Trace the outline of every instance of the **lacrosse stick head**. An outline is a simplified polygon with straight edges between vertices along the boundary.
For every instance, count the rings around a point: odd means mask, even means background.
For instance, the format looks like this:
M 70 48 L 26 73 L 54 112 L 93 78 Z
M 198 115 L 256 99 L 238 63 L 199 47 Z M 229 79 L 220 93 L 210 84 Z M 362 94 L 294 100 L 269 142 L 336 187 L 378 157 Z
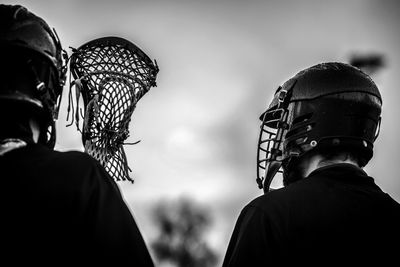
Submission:
M 125 141 L 129 136 L 129 125 L 132 115 L 137 103 L 149 90 L 152 86 L 156 86 L 156 78 L 158 71 L 157 64 L 150 59 L 142 50 L 128 40 L 117 37 L 103 37 L 89 42 L 74 50 L 71 57 L 70 70 L 75 80 L 70 84 L 76 87 L 77 107 L 75 117 L 79 129 L 79 116 L 83 117 L 82 140 L 86 152 L 98 160 L 116 181 L 125 180 L 133 181 L 128 172 L 129 168 L 123 147 Z M 82 94 L 84 109 L 84 114 L 80 114 L 79 98 Z

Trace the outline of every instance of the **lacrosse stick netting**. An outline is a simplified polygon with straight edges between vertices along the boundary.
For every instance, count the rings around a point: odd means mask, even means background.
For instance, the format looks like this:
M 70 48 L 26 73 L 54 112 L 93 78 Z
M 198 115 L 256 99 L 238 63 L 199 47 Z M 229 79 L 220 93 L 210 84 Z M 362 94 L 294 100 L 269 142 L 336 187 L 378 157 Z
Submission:
M 125 141 L 129 136 L 129 125 L 132 115 L 137 103 L 149 90 L 152 86 L 156 86 L 156 77 L 159 69 L 145 53 L 132 43 L 125 39 L 117 37 L 105 37 L 90 41 L 77 49 L 73 49 L 70 64 L 70 71 L 74 79 L 70 85 L 70 103 L 72 103 L 72 87 L 75 87 L 76 105 L 75 116 L 76 124 L 79 131 L 79 119 L 83 117 L 82 134 L 82 141 L 86 152 L 99 161 L 116 181 L 125 180 L 134 181 L 129 175 L 130 169 L 127 164 L 127 160 L 123 146 Z M 83 115 L 79 105 L 79 99 L 82 94 L 84 109 Z M 72 114 L 72 125 L 74 116 Z

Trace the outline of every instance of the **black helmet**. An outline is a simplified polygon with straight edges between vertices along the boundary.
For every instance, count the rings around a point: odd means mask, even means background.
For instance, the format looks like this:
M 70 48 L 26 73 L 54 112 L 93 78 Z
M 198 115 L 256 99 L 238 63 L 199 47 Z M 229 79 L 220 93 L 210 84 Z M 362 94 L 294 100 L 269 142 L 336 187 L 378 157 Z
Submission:
M 310 151 L 328 151 L 332 149 L 346 151 L 355 151 L 360 158 L 361 165 L 365 165 L 373 156 L 373 144 L 379 133 L 382 100 L 378 88 L 369 76 L 357 68 L 347 64 L 334 62 L 319 64 L 301 71 L 278 88 L 266 112 L 259 117 L 262 122 L 257 155 L 257 181 L 260 188 L 264 188 L 265 192 L 269 191 L 270 184 L 276 173 L 280 171 L 282 167 L 286 167 Z
M 0 62 L 2 81 L 0 88 L 0 100 L 13 101 L 21 104 L 30 106 L 42 112 L 47 121 L 48 126 L 52 125 L 57 117 L 60 102 L 60 98 L 65 81 L 66 73 L 66 63 L 65 65 L 66 53 L 62 48 L 59 39 L 44 20 L 30 12 L 24 7 L 17 5 L 0 5 Z M 26 79 L 25 86 L 16 86 L 16 84 L 21 84 L 20 79 Z

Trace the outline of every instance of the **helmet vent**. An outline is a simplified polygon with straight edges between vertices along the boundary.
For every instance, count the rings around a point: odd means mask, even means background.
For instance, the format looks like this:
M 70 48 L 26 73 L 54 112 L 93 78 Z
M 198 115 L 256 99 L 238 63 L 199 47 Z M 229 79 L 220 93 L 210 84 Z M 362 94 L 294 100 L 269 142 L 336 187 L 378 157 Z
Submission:
M 302 123 L 308 121 L 310 118 L 311 120 L 311 118 L 313 114 L 312 113 L 309 113 L 302 115 L 298 117 L 293 120 L 292 124 L 295 125 L 299 123 Z
M 312 113 L 308 113 L 297 117 L 293 120 L 292 124 L 285 137 L 286 138 L 288 142 L 299 137 L 299 135 L 302 136 L 306 133 L 312 130 L 314 126 L 314 123 L 311 123 L 310 120 L 313 114 Z

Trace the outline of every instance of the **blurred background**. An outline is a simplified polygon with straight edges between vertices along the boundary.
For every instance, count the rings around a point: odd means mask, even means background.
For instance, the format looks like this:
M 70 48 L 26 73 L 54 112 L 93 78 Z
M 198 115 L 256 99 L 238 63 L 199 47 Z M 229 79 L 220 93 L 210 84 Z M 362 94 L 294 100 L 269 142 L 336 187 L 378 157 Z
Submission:
M 149 0 L 145 1 L 127 0 L 100 1 L 90 0 L 4 1 L 10 4 L 21 4 L 43 18 L 56 29 L 64 47 L 77 47 L 90 40 L 104 36 L 119 36 L 130 40 L 142 49 L 151 58 L 157 60 L 160 70 L 157 81 L 158 86 L 151 89 L 138 103 L 130 125 L 130 142 L 141 140 L 139 144 L 125 147 L 135 183 L 121 182 L 119 186 L 140 228 L 157 266 L 220 266 L 234 225 L 242 207 L 262 193 L 256 186 L 256 158 L 259 124 L 258 117 L 265 109 L 277 87 L 300 70 L 323 61 L 343 61 L 360 66 L 370 73 L 380 89 L 383 97 L 383 116 L 381 132 L 376 144 L 375 156 L 366 169 L 380 187 L 395 199 L 400 202 L 400 166 L 398 159 L 400 128 L 399 86 L 400 82 L 400 37 L 399 33 L 400 5 L 399 1 L 365 0 L 323 1 L 317 0 L 306 1 L 210 0 Z M 58 127 L 57 150 L 82 150 L 80 135 L 74 126 L 66 127 L 67 87 L 65 87 Z

